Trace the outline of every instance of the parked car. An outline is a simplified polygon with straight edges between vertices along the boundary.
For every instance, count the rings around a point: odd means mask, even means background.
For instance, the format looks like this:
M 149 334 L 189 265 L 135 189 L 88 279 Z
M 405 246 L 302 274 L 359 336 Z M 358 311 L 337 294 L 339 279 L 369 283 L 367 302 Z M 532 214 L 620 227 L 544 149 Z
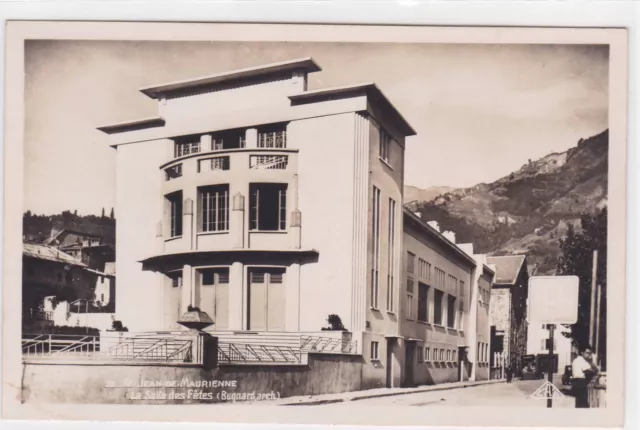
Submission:
M 565 368 L 564 374 L 562 376 L 562 384 L 565 385 L 571 385 L 572 366 L 570 365 L 566 365 Z

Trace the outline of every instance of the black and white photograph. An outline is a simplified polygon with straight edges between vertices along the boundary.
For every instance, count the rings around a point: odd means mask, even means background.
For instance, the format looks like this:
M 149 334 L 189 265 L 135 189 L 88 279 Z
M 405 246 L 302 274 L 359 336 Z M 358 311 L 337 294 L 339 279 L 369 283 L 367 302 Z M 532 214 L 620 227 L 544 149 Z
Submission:
M 56 37 L 51 37 L 23 38 L 17 55 L 8 57 L 7 86 L 19 86 L 21 124 L 15 124 L 5 161 L 5 262 L 4 310 L 15 324 L 4 324 L 4 350 L 15 363 L 11 391 L 2 397 L 54 420 L 56 407 L 75 407 L 79 417 L 85 405 L 160 406 L 166 413 L 185 404 L 246 411 L 274 406 L 281 414 L 302 412 L 339 418 L 357 407 L 366 423 L 366 410 L 412 410 L 431 426 L 430 414 L 465 415 L 465 408 L 483 408 L 489 425 L 503 414 L 562 415 L 589 423 L 585 409 L 619 413 L 623 397 L 623 351 L 625 278 L 626 30 L 577 30 L 568 34 L 531 28 L 525 35 L 459 28 L 438 38 L 438 29 L 342 26 L 291 30 L 285 25 L 214 25 L 211 39 L 178 37 L 158 24 L 139 24 L 140 38 L 90 37 L 90 23 L 78 24 L 78 37 Z M 233 40 L 246 29 L 253 36 Z

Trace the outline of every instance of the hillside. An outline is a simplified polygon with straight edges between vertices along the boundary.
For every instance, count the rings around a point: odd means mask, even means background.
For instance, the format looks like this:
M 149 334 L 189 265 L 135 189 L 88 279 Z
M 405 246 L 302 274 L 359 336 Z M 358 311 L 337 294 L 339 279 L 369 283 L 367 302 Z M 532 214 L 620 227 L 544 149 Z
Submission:
M 69 211 L 64 211 L 60 214 L 52 215 L 36 215 L 28 211 L 23 216 L 23 238 L 25 242 L 34 243 L 42 243 L 56 233 L 64 229 L 70 229 L 89 234 L 97 235 L 103 237 L 106 243 L 111 245 L 115 245 L 115 219 L 110 216 L 78 215 Z
M 473 242 L 479 252 L 492 253 L 496 255 L 526 252 L 531 256 L 531 263 L 538 264 L 538 273 L 553 273 L 559 252 L 558 239 L 564 235 L 569 223 L 579 226 L 580 214 L 593 212 L 607 204 L 608 134 L 608 130 L 587 139 L 581 139 L 576 146 L 563 153 L 553 153 L 535 161 L 530 161 L 514 172 L 489 184 L 479 184 L 474 187 L 447 191 L 429 200 L 411 203 L 412 210 L 421 212 L 424 220 L 437 220 L 443 229 L 455 231 L 460 242 Z
M 454 190 L 454 188 L 450 187 L 443 186 L 437 187 L 431 187 L 424 189 L 408 185 L 404 187 L 404 199 L 405 203 L 416 202 L 420 202 L 429 201 L 441 195 Z

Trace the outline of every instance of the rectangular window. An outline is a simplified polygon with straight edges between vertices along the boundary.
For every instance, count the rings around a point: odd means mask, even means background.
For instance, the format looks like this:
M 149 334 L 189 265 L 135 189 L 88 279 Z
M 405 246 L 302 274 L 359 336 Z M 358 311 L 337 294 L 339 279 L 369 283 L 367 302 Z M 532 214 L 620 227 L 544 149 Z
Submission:
M 413 279 L 409 278 L 407 278 L 407 282 L 406 287 L 408 293 L 414 293 L 414 283 Z
M 420 363 L 424 362 L 424 351 L 422 347 L 418 347 L 420 348 L 417 348 L 417 354 L 418 352 L 417 361 Z
M 455 328 L 456 314 L 456 299 L 453 295 L 448 295 L 447 312 L 447 326 L 450 328 Z
M 458 300 L 458 329 L 463 331 L 464 327 L 464 303 L 465 289 L 465 285 L 464 281 L 460 281 L 459 287 Z
M 388 218 L 389 222 L 388 229 L 388 266 L 387 289 L 387 310 L 394 313 L 395 307 L 395 233 L 396 203 L 393 199 L 389 199 L 389 209 Z
M 230 169 L 230 156 L 218 156 L 220 157 L 215 157 L 203 159 L 198 160 L 198 172 L 219 171 L 225 171 Z
M 424 322 L 428 322 L 428 294 L 429 286 L 420 282 L 418 285 L 418 320 Z
M 443 292 L 436 289 L 434 292 L 434 323 L 438 325 L 443 325 Z
M 446 352 L 446 361 L 449 362 L 451 361 L 451 352 L 452 351 L 448 350 Z
M 431 264 L 420 258 L 419 261 L 419 276 L 424 279 L 428 281 L 430 281 L 431 277 Z
M 200 138 L 199 136 L 195 136 L 185 141 L 179 141 L 175 142 L 174 154 L 176 158 L 192 154 L 201 152 Z
M 205 269 L 201 271 L 202 277 L 202 285 L 227 284 L 229 283 L 229 268 L 215 268 L 211 269 Z
M 379 139 L 380 140 L 379 145 L 379 154 L 380 158 L 386 162 L 389 162 L 389 157 L 391 138 L 387 132 L 384 129 L 380 128 Z
M 452 360 L 455 364 L 457 361 L 457 351 L 453 350 L 452 353 Z
M 250 230 L 273 231 L 282 231 L 286 230 L 286 204 L 287 184 L 270 184 L 250 184 Z
M 168 275 L 170 277 L 171 281 L 172 288 L 178 288 L 182 286 L 182 272 L 180 271 L 176 271 L 178 272 L 173 272 Z
M 444 289 L 445 287 L 445 272 L 441 269 L 437 267 L 435 269 L 435 286 L 440 289 Z
M 407 293 L 406 296 L 406 311 L 407 319 L 412 320 L 413 320 L 414 316 L 413 307 L 414 309 L 413 302 L 413 294 Z
M 407 252 L 407 265 L 406 269 L 407 273 L 413 274 L 415 269 L 415 254 L 411 253 L 412 252 Z
M 216 186 L 204 187 L 199 189 L 200 211 L 199 209 L 200 221 L 200 231 L 203 232 L 229 231 L 229 185 L 218 185 Z
M 431 360 L 430 352 L 430 348 L 429 347 L 425 347 L 425 361 L 427 362 Z
M 286 148 L 286 126 L 280 124 L 272 126 L 263 128 L 258 131 L 258 148 Z
M 288 163 L 288 156 L 284 155 L 250 155 L 250 168 L 253 169 L 281 170 L 286 170 Z
M 372 341 L 371 344 L 371 352 L 370 354 L 371 360 L 379 360 L 379 353 L 378 349 L 379 343 L 376 341 Z
M 444 349 L 440 349 L 440 352 L 439 361 L 444 362 L 444 351 L 445 351 Z
M 167 201 L 169 206 L 169 231 L 170 237 L 177 237 L 182 235 L 183 205 L 182 195 L 182 191 L 178 191 L 173 193 L 166 196 Z
M 371 279 L 371 307 L 377 309 L 379 305 L 379 271 L 380 249 L 380 190 L 374 186 L 373 189 L 373 218 L 372 222 L 373 234 L 373 257 Z
M 165 179 L 168 181 L 182 176 L 182 164 L 178 164 L 176 165 L 165 169 Z

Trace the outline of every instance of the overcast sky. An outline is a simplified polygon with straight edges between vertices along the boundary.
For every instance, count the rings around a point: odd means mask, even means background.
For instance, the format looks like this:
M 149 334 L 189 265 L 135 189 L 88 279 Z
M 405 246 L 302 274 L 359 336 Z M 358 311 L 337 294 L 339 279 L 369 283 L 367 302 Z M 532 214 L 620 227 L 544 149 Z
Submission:
M 604 46 L 369 44 L 284 43 L 28 41 L 26 50 L 25 210 L 49 214 L 68 209 L 84 214 L 99 214 L 104 206 L 108 214 L 115 201 L 115 152 L 95 126 L 157 115 L 156 102 L 137 91 L 144 86 L 295 58 L 311 56 L 324 70 L 309 75 L 309 89 L 374 81 L 417 131 L 417 136 L 408 138 L 406 152 L 406 184 L 426 188 L 432 186 L 469 187 L 481 182 L 490 182 L 519 168 L 528 160 L 575 146 L 579 138 L 592 136 L 608 128 L 608 48 Z

